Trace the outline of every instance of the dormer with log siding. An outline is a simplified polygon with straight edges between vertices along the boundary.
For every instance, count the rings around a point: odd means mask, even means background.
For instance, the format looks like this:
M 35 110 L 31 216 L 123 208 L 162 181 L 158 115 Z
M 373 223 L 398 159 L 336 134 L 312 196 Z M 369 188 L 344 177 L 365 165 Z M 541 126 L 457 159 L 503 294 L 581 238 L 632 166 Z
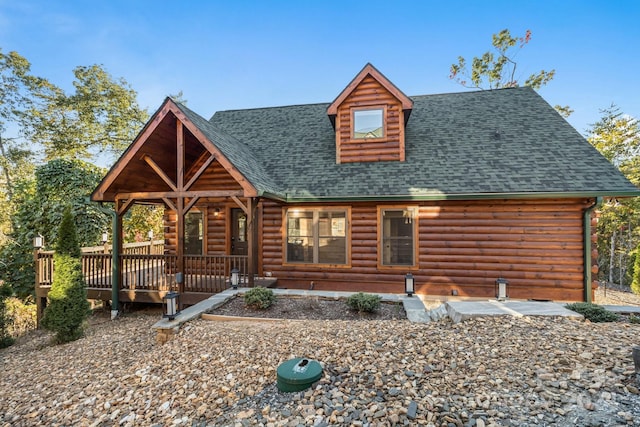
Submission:
M 335 129 L 336 145 L 336 163 L 394 161 L 405 161 L 405 127 L 414 103 L 371 64 L 367 64 L 326 110 Z

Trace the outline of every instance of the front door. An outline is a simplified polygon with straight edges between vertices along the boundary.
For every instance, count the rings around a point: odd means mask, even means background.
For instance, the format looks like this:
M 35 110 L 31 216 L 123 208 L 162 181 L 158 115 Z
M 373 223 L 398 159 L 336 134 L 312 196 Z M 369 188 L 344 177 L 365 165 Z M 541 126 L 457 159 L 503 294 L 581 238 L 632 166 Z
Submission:
M 231 211 L 231 255 L 247 255 L 247 216 L 242 209 L 234 208 Z

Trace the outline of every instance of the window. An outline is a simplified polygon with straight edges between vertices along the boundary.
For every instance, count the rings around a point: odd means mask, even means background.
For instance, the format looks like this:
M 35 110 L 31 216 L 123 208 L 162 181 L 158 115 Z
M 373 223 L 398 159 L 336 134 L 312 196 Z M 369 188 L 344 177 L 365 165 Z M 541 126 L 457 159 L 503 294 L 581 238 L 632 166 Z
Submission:
M 194 212 L 189 212 L 185 215 L 184 246 L 185 255 L 203 255 L 204 231 L 203 213 L 198 211 L 192 211 Z
M 411 266 L 415 265 L 415 243 L 416 217 L 414 208 L 409 208 L 405 209 L 382 209 L 381 231 L 382 237 L 381 242 L 382 266 Z
M 320 210 L 289 210 L 286 215 L 287 220 L 287 241 L 286 256 L 287 262 L 296 263 L 335 264 L 347 264 L 347 252 L 346 225 L 347 215 L 345 210 L 328 211 Z
M 384 109 L 368 109 L 366 110 L 353 110 L 353 139 L 359 139 L 380 138 L 384 137 Z

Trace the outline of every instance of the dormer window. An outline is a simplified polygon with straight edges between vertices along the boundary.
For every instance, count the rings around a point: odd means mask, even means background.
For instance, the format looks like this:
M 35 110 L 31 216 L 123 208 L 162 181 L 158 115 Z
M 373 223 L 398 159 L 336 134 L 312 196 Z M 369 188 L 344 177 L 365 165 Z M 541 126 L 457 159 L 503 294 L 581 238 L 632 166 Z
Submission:
M 385 134 L 384 123 L 384 108 L 376 108 L 374 109 L 363 109 L 353 110 L 353 139 L 364 139 L 383 138 Z
M 405 95 L 383 75 L 370 64 L 367 64 L 331 104 L 326 110 L 335 131 L 336 147 L 336 163 L 395 161 L 405 161 L 405 127 L 414 102 Z

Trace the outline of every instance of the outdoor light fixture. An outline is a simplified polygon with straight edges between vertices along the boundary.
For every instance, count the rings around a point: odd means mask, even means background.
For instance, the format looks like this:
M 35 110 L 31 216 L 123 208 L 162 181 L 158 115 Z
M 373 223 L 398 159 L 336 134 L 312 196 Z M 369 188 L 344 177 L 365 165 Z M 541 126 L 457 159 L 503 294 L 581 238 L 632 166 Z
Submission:
M 149 240 L 153 240 L 154 236 L 154 234 L 153 230 L 149 230 L 148 235 Z
M 103 245 L 107 243 L 108 239 L 108 234 L 107 232 L 103 232 L 102 235 L 102 241 Z
M 179 293 L 171 291 L 163 297 L 164 303 L 164 308 L 163 317 L 167 318 L 170 320 L 174 320 L 179 313 L 178 309 L 179 305 Z
M 405 276 L 405 291 L 409 297 L 411 297 L 415 291 L 414 286 L 414 278 L 412 274 L 408 272 Z
M 502 301 L 506 300 L 508 297 L 508 288 L 509 282 L 505 279 L 501 277 L 495 280 L 495 286 L 496 296 L 497 300 Z
M 219 208 L 215 208 L 214 211 L 214 217 L 218 217 L 220 214 L 220 210 Z
M 35 249 L 39 249 L 43 247 L 44 245 L 44 238 L 43 236 L 39 234 L 39 235 L 33 238 L 33 246 Z
M 239 280 L 239 271 L 237 268 L 233 268 L 231 271 L 231 273 L 230 282 L 233 289 L 237 289 L 238 288 Z

